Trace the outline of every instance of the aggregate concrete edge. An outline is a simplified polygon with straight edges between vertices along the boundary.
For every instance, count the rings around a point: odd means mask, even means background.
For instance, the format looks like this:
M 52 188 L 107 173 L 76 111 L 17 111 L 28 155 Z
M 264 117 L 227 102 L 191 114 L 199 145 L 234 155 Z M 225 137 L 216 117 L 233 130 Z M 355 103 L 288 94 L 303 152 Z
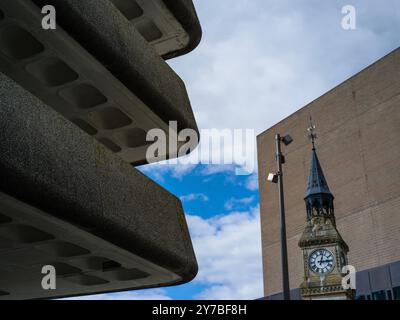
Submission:
M 165 59 L 171 59 L 180 56 L 184 55 L 194 50 L 199 44 L 201 40 L 202 36 L 202 30 L 201 25 L 198 18 L 195 7 L 192 0 L 162 0 L 167 7 L 181 24 L 189 35 L 190 40 L 188 45 L 183 49 L 173 52 L 167 54 L 162 57 Z
M 91 233 L 141 257 L 172 271 L 182 277 L 182 283 L 192 280 L 197 273 L 197 264 L 180 200 L 115 155 L 49 107 L 0 72 L 0 91 L 2 98 L 0 102 L 0 169 L 0 190 L 9 195 L 83 229 L 89 228 Z

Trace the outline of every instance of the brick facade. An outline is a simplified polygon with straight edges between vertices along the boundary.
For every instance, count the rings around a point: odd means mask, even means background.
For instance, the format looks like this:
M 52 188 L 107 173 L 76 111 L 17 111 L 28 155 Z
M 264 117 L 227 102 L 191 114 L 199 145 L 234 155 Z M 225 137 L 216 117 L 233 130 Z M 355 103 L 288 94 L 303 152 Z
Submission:
M 303 199 L 308 177 L 311 151 L 311 147 L 307 137 L 307 130 L 310 114 L 317 126 L 317 152 L 330 188 L 335 197 L 335 211 L 338 229 L 350 248 L 349 261 L 359 271 L 370 269 L 400 260 L 400 80 L 400 48 L 399 48 L 353 77 L 258 136 L 257 140 L 258 152 L 264 281 L 265 295 L 269 296 L 281 292 L 280 236 L 277 187 L 266 182 L 267 172 L 275 172 L 275 133 L 290 134 L 296 141 L 282 151 L 286 156 L 284 175 L 290 282 L 291 288 L 298 288 L 303 280 L 303 262 L 298 242 L 306 222 L 306 213 Z

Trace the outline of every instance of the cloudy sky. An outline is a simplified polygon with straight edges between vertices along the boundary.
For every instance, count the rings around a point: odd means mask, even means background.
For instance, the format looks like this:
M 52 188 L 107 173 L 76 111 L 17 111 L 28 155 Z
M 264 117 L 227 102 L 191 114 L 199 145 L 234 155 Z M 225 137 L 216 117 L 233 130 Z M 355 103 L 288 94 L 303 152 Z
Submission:
M 196 0 L 195 4 L 203 27 L 203 39 L 201 45 L 192 53 L 169 62 L 186 83 L 199 127 L 203 129 L 253 129 L 258 134 L 334 87 L 399 46 L 400 14 L 400 0 L 391 0 Z M 251 299 L 263 297 L 257 175 L 236 176 L 233 165 L 210 166 L 206 165 L 155 165 L 140 169 L 182 199 L 185 209 L 200 269 L 198 277 L 191 283 L 180 287 L 100 296 L 101 299 Z M 354 5 L 357 16 L 357 30 L 343 30 L 342 25 L 342 8 L 346 5 Z

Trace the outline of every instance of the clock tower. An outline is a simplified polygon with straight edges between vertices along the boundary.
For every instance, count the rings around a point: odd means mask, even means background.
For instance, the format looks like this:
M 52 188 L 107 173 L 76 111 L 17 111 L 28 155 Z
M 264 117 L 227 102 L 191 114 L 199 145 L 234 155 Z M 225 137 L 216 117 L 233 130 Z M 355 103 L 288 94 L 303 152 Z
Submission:
M 329 188 L 316 152 L 315 143 L 316 138 L 315 127 L 312 123 L 308 130 L 310 139 L 312 142 L 311 162 L 307 188 L 304 200 L 306 205 L 307 217 L 307 221 L 305 229 L 299 242 L 299 246 L 302 250 L 304 263 L 304 281 L 301 285 L 301 292 L 303 299 L 310 300 L 336 300 L 352 299 L 354 295 L 353 290 L 347 290 L 343 288 L 342 283 L 343 276 L 342 271 L 344 266 L 348 265 L 347 260 L 347 254 L 349 249 L 336 227 L 334 207 L 334 197 Z

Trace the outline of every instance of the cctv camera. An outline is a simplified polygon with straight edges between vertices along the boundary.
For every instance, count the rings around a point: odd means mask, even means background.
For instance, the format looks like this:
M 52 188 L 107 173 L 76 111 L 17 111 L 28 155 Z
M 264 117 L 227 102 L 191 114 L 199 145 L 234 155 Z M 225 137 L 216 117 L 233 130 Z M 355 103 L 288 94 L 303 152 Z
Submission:
M 272 183 L 276 183 L 274 184 L 278 183 L 278 176 L 277 174 L 269 173 L 268 178 L 267 176 L 267 181 Z

